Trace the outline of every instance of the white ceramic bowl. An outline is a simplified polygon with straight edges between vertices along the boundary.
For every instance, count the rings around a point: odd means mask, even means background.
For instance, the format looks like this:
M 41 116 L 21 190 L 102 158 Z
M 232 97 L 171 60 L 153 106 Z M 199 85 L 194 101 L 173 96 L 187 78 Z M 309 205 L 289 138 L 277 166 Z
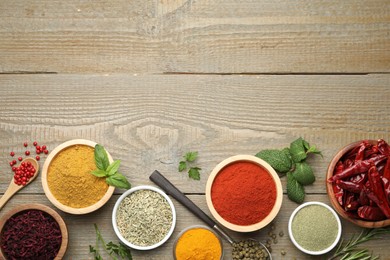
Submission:
M 118 237 L 122 243 L 131 248 L 138 250 L 148 250 L 156 248 L 163 244 L 169 239 L 173 232 L 176 224 L 176 211 L 171 199 L 161 190 L 155 187 L 146 185 L 142 185 L 130 189 L 123 193 L 118 199 L 115 204 L 112 215 L 112 224 L 115 232 Z M 155 244 L 148 246 L 142 246 L 136 245 L 130 242 L 123 237 L 118 228 L 116 219 L 119 206 L 123 200 L 125 198 L 131 194 L 140 190 L 150 190 L 156 192 L 165 198 L 170 206 L 172 214 L 172 224 L 168 232 L 163 239 Z
M 307 254 L 314 255 L 321 255 L 326 253 L 332 250 L 338 243 L 341 237 L 342 229 L 342 227 L 340 219 L 336 212 L 329 206 L 327 204 L 320 202 L 307 202 L 302 204 L 295 209 L 290 217 L 288 224 L 288 228 L 289 236 L 291 240 L 296 247 L 303 252 Z M 327 248 L 324 249 L 320 251 L 311 251 L 304 248 L 295 240 L 292 230 L 292 222 L 297 213 L 303 208 L 312 205 L 318 205 L 324 207 L 332 213 L 335 218 L 337 222 L 338 228 L 338 230 L 336 238 L 332 244 Z M 318 231 L 313 229 L 313 233 Z

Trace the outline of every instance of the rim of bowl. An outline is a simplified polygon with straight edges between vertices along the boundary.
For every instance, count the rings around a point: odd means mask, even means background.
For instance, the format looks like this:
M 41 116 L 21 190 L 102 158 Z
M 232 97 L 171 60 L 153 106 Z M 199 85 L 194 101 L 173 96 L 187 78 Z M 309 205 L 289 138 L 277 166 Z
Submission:
M 251 232 L 259 230 L 269 224 L 277 215 L 281 207 L 283 198 L 283 191 L 281 182 L 279 177 L 275 170 L 265 161 L 257 157 L 250 155 L 237 155 L 228 158 L 219 163 L 212 171 L 208 178 L 206 185 L 206 201 L 209 209 L 214 218 L 221 224 L 227 228 L 234 231 L 241 232 Z M 249 162 L 254 163 L 265 169 L 269 173 L 273 179 L 276 187 L 276 196 L 275 203 L 270 213 L 264 219 L 257 223 L 250 225 L 245 226 L 241 225 L 234 224 L 227 221 L 223 218 L 219 214 L 214 207 L 211 197 L 211 189 L 215 178 L 223 168 L 231 164 L 235 163 L 240 161 Z
M 37 203 L 33 203 L 27 204 L 18 205 L 13 208 L 6 213 L 1 219 L 0 224 L 0 232 L 2 232 L 4 226 L 9 218 L 21 212 L 29 210 L 39 210 L 44 212 L 50 215 L 58 224 L 61 230 L 62 240 L 60 248 L 55 258 L 53 259 L 62 259 L 67 249 L 68 243 L 68 232 L 67 227 L 64 221 L 60 215 L 53 209 L 45 205 Z M 0 248 L 0 259 L 6 258 Z
M 79 145 L 83 145 L 88 146 L 94 148 L 97 143 L 89 140 L 83 139 L 74 139 L 65 142 L 59 145 L 53 150 L 49 154 L 44 163 L 41 174 L 41 180 L 44 192 L 46 196 L 53 205 L 59 209 L 65 212 L 73 214 L 86 214 L 95 211 L 103 206 L 111 197 L 114 192 L 115 187 L 109 185 L 107 191 L 103 197 L 98 201 L 96 203 L 84 208 L 73 208 L 69 206 L 63 204 L 56 199 L 50 190 L 47 182 L 47 178 L 48 170 L 52 160 L 63 150 L 72 146 Z M 113 159 L 107 150 L 105 148 L 110 163 L 112 163 Z
M 123 243 L 127 246 L 134 249 L 139 250 L 150 250 L 158 247 L 165 243 L 169 239 L 173 232 L 175 228 L 176 224 L 176 211 L 174 205 L 172 201 L 168 196 L 168 195 L 158 188 L 153 186 L 145 185 L 141 185 L 132 188 L 126 191 L 119 197 L 114 206 L 112 214 L 112 222 L 113 228 L 117 236 L 121 241 Z M 118 208 L 121 203 L 123 199 L 132 193 L 141 190 L 151 190 L 156 192 L 163 196 L 167 201 L 171 208 L 172 216 L 172 224 L 169 231 L 163 239 L 157 243 L 149 246 L 141 246 L 133 244 L 125 239 L 120 232 L 117 226 L 116 219 L 116 215 Z
M 341 222 L 339 217 L 333 208 L 326 204 L 322 202 L 314 201 L 310 202 L 307 202 L 302 204 L 295 209 L 291 215 L 289 219 L 288 226 L 288 231 L 290 239 L 297 248 L 301 251 L 307 254 L 314 255 L 321 255 L 326 253 L 332 250 L 338 243 L 341 237 L 342 231 L 342 227 Z M 296 214 L 303 208 L 312 205 L 319 205 L 324 207 L 327 209 L 332 213 L 336 220 L 338 225 L 338 232 L 335 240 L 329 247 L 319 251 L 314 251 L 308 250 L 304 248 L 300 245 L 298 243 L 295 239 L 293 235 L 292 228 L 292 222 Z
M 220 244 L 221 250 L 221 255 L 220 259 L 223 259 L 224 255 L 224 250 L 223 243 L 221 238 L 215 231 L 208 227 L 204 225 L 191 225 L 191 226 L 184 228 L 176 237 L 173 246 L 173 256 L 175 260 L 177 259 L 176 256 L 176 248 L 178 241 L 183 234 L 192 229 L 197 229 L 202 228 L 200 229 L 205 229 L 213 233 L 217 238 Z
M 326 178 L 325 183 L 326 181 L 326 188 L 328 196 L 332 206 L 335 210 L 341 217 L 358 226 L 366 228 L 376 228 L 388 226 L 390 225 L 390 219 L 383 220 L 379 221 L 372 221 L 357 219 L 352 218 L 347 215 L 344 210 L 341 206 L 337 201 L 334 193 L 332 183 L 328 182 L 328 179 L 333 175 L 335 166 L 342 156 L 349 151 L 358 145 L 364 140 L 359 140 L 361 141 L 356 141 L 346 145 L 339 150 L 334 156 L 330 162 L 327 169 Z M 371 144 L 377 144 L 378 140 L 364 139 Z

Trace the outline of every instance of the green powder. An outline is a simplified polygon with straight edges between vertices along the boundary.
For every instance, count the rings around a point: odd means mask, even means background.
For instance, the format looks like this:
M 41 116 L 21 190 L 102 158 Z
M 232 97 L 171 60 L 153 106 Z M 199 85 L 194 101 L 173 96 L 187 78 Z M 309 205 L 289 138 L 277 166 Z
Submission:
M 291 227 L 293 236 L 297 243 L 303 248 L 310 251 L 321 251 L 327 248 L 333 244 L 337 237 L 338 231 L 338 223 L 335 217 L 332 212 L 328 209 L 322 206 L 318 205 L 309 205 L 299 210 L 292 221 Z

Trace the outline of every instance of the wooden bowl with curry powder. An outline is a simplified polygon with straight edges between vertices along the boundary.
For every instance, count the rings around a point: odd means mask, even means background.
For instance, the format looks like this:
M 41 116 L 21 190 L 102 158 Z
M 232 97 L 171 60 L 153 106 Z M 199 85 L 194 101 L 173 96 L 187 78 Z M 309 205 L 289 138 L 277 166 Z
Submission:
M 43 188 L 45 194 L 52 204 L 62 211 L 73 214 L 86 214 L 95 211 L 104 205 L 111 197 L 116 187 L 107 184 L 104 178 L 99 178 L 90 173 L 97 168 L 95 162 L 94 151 L 96 143 L 92 141 L 83 139 L 74 139 L 61 144 L 54 149 L 49 155 L 44 163 L 41 176 Z M 114 162 L 111 155 L 106 151 L 110 163 Z

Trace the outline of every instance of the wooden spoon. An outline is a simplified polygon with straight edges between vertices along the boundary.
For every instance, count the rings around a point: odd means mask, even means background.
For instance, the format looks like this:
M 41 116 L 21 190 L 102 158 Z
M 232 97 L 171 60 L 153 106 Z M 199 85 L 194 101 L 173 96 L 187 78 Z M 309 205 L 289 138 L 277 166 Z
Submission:
M 26 186 L 30 183 L 37 177 L 39 170 L 39 165 L 37 161 L 33 158 L 26 158 L 20 163 L 27 162 L 25 163 L 29 162 L 32 164 L 36 171 L 35 173 L 24 186 L 22 185 L 18 185 L 14 182 L 14 178 L 12 178 L 11 182 L 8 188 L 0 200 L 0 211 L 3 207 L 13 195 L 21 189 Z

